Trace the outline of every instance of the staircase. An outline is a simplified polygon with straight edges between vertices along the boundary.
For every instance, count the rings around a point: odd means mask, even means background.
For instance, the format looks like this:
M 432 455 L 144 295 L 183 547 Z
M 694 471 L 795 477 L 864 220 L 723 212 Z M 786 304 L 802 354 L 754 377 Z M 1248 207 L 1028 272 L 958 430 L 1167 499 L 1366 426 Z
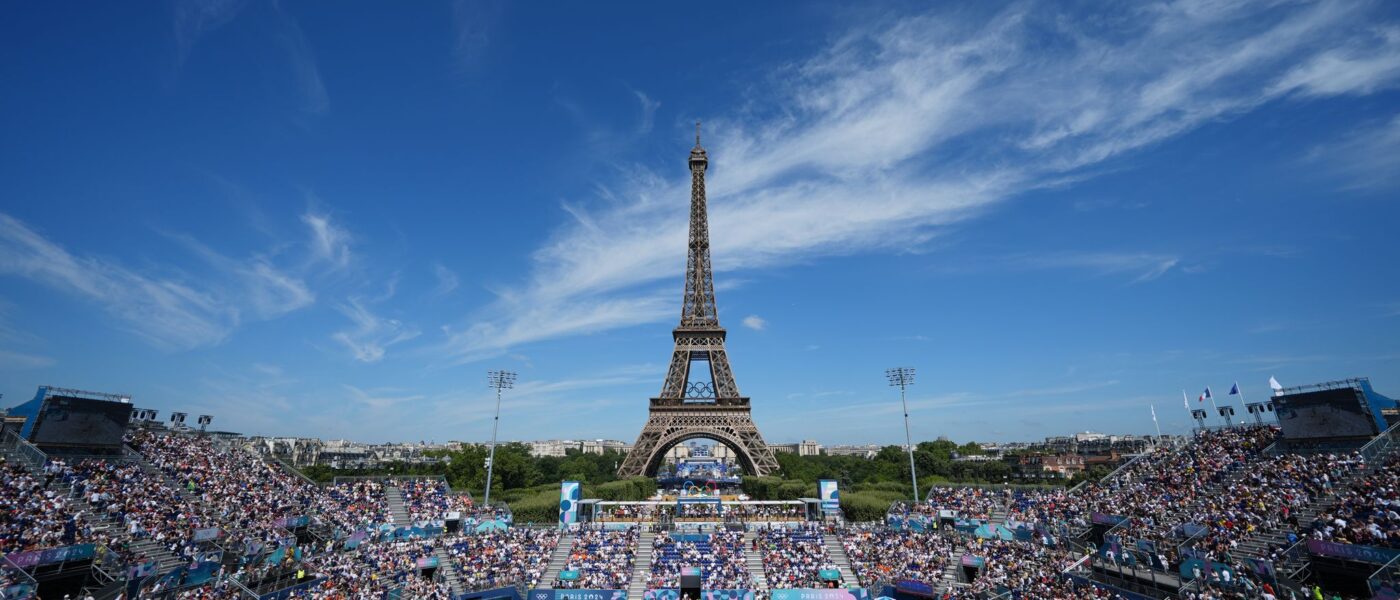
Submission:
M 1009 510 L 1004 503 L 993 508 L 989 516 L 989 524 L 995 526 L 1005 524 L 1009 514 Z
M 557 580 L 567 563 L 577 536 L 570 532 L 565 532 L 560 538 L 556 547 L 551 555 L 549 562 L 538 585 L 539 589 L 553 589 Z
M 466 586 L 462 583 L 461 579 L 456 570 L 456 566 L 448 549 L 444 546 L 439 545 L 434 548 L 434 555 L 439 561 L 439 572 L 441 572 L 454 597 L 467 591 Z
M 386 485 L 385 492 L 386 502 L 395 527 L 408 527 L 412 525 L 411 518 L 406 506 L 401 489 L 396 486 Z
M 754 541 L 759 535 L 754 531 L 746 531 L 743 540 L 745 555 L 746 569 L 752 582 L 752 588 L 755 593 L 755 597 L 764 597 L 768 595 L 769 587 L 764 569 L 760 552 L 752 551 Z
M 938 582 L 934 584 L 935 592 L 944 593 L 952 590 L 959 584 L 959 570 L 962 550 L 956 547 L 949 551 L 947 564 L 941 574 Z
M 842 584 L 858 583 L 857 577 L 838 535 L 823 534 L 823 542 L 825 549 L 833 564 L 842 573 Z
M 651 566 L 654 554 L 655 540 L 658 534 L 648 529 L 643 529 L 640 534 L 636 556 L 631 578 L 628 587 L 626 597 L 630 599 L 643 598 L 646 588 L 647 578 L 651 571 Z

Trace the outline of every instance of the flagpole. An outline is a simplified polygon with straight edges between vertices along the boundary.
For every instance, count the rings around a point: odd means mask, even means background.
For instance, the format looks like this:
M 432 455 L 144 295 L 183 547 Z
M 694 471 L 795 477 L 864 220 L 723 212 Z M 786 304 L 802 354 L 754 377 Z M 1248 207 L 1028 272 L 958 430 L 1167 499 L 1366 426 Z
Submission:
M 1234 388 L 1238 393 L 1239 399 L 1243 408 L 1245 412 L 1241 414 L 1241 422 L 1244 423 L 1245 421 L 1243 415 L 1248 413 L 1248 408 L 1246 403 L 1243 397 L 1243 389 L 1239 386 L 1237 380 L 1234 384 Z
M 1150 405 L 1152 416 L 1156 429 L 1158 441 L 1156 442 L 1160 443 L 1160 439 L 1162 436 L 1159 423 L 1157 417 L 1155 413 L 1155 405 Z
M 1214 400 L 1213 391 L 1212 393 L 1208 385 L 1206 388 L 1207 396 L 1211 399 L 1213 411 L 1217 413 L 1215 414 L 1220 414 L 1218 407 Z M 1227 427 L 1231 424 L 1227 416 L 1221 415 L 1223 420 L 1225 420 Z

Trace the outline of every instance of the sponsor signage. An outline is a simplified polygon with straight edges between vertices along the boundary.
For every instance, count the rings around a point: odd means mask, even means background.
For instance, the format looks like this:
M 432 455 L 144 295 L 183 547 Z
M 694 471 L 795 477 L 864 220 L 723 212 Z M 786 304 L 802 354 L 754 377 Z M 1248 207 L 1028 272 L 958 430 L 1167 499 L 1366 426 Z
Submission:
M 1309 552 L 1315 555 L 1325 556 L 1370 563 L 1385 564 L 1390 562 L 1400 556 L 1400 549 L 1395 549 L 1349 544 L 1342 544 L 1320 540 L 1308 540 L 1307 547 Z

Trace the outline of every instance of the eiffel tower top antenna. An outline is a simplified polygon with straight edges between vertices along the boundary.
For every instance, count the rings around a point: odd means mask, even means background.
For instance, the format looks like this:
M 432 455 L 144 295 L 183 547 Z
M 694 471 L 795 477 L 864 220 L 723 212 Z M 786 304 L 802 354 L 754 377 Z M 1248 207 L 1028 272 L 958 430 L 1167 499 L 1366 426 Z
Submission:
M 700 120 L 696 120 L 696 147 L 700 147 L 701 122 Z

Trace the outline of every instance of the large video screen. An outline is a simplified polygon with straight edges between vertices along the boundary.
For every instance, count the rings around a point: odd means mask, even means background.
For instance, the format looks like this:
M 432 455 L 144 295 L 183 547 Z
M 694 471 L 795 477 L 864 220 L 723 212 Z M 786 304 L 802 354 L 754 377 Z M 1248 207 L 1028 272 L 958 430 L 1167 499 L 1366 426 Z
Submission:
M 37 445 L 52 445 L 119 448 L 132 408 L 131 404 L 118 402 L 58 396 L 54 396 L 45 400 L 41 408 L 29 441 Z
M 1370 437 L 1377 434 L 1375 423 L 1363 406 L 1356 390 L 1349 388 L 1342 388 L 1284 395 L 1274 398 L 1276 413 L 1282 428 L 1284 438 L 1290 440 L 1329 438 Z

